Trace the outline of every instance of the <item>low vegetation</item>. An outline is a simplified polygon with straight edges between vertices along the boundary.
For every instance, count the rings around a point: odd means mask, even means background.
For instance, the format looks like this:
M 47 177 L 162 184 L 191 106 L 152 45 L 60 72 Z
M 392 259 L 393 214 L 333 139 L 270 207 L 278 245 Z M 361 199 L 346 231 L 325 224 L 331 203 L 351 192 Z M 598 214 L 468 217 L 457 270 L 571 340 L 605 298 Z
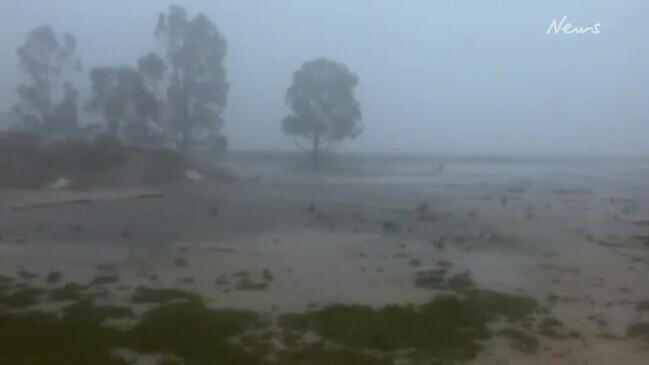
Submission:
M 426 271 L 416 279 L 417 286 L 448 292 L 436 296 L 429 302 L 421 306 L 406 305 L 402 306 L 392 305 L 377 309 L 366 306 L 337 304 L 301 313 L 286 314 L 279 317 L 278 323 L 286 332 L 296 334 L 293 340 L 308 332 L 313 332 L 325 339 L 346 348 L 364 352 L 375 351 L 385 354 L 396 352 L 410 352 L 419 361 L 437 363 L 452 363 L 465 361 L 474 358 L 481 349 L 483 341 L 494 335 L 505 336 L 511 340 L 513 348 L 523 352 L 531 353 L 537 351 L 539 342 L 535 335 L 524 329 L 532 324 L 542 309 L 534 299 L 524 296 L 476 289 L 468 272 L 448 277 L 446 269 Z M 508 327 L 497 330 L 491 329 L 503 323 L 510 323 Z
M 127 156 L 126 150 L 117 142 L 108 138 L 99 138 L 94 141 L 71 140 L 43 145 L 34 144 L 15 146 L 4 146 L 0 158 L 0 170 L 5 171 L 0 178 L 0 186 L 15 188 L 38 188 L 54 181 L 62 176 L 79 180 L 87 180 L 90 174 L 107 171 L 120 166 L 126 162 Z
M 524 331 L 512 328 L 506 328 L 498 331 L 498 335 L 503 336 L 509 339 L 513 348 L 519 351 L 526 353 L 537 353 L 540 344 L 536 336 Z
M 510 341 L 512 348 L 525 353 L 535 353 L 540 346 L 535 331 L 564 329 L 561 323 L 546 315 L 540 316 L 539 304 L 528 297 L 477 289 L 468 273 L 448 276 L 445 270 L 435 288 L 442 292 L 423 305 L 393 305 L 377 308 L 361 305 L 334 304 L 322 307 L 310 305 L 305 312 L 270 315 L 270 321 L 251 311 L 209 308 L 198 294 L 184 290 L 138 286 L 131 296 L 133 308 L 105 303 L 105 298 L 99 298 L 93 294 L 94 287 L 70 283 L 50 289 L 33 288 L 10 278 L 0 280 L 0 343 L 9 345 L 0 351 L 0 363 L 15 364 L 129 364 L 114 350 L 127 349 L 139 354 L 165 355 L 163 364 L 196 364 L 289 365 L 308 364 L 323 365 L 346 364 L 373 365 L 435 363 L 448 364 L 465 362 L 475 358 L 484 346 L 484 341 L 494 336 L 502 336 Z M 70 302 L 57 313 L 24 312 L 30 306 L 42 300 Z M 268 284 L 275 279 L 270 269 L 259 272 L 260 283 Z M 243 271 L 231 275 L 239 283 L 250 279 L 251 273 Z M 629 333 L 642 333 L 643 327 L 639 325 Z
M 642 338 L 649 340 L 649 322 L 640 320 L 630 324 L 627 329 L 627 335 L 631 337 Z M 636 304 L 636 309 L 639 314 L 649 311 L 649 300 L 642 300 Z
M 649 299 L 645 299 L 637 303 L 636 306 L 637 311 L 644 312 L 649 312 Z
M 75 283 L 67 283 L 62 287 L 56 288 L 51 291 L 49 295 L 49 299 L 54 302 L 69 301 L 74 301 L 83 299 L 85 295 L 85 291 L 87 288 L 79 284 Z
M 255 364 L 259 361 L 252 355 L 247 353 L 228 341 L 232 337 L 241 334 L 256 322 L 257 316 L 253 312 L 230 310 L 216 310 L 207 308 L 203 304 L 194 302 L 163 305 L 147 312 L 139 323 L 126 334 L 130 344 L 133 348 L 141 352 L 162 353 L 170 354 L 184 359 L 186 363 L 195 364 Z
M 93 285 L 99 285 L 114 284 L 118 282 L 119 282 L 119 277 L 111 274 L 112 275 L 101 275 L 95 278 L 92 282 Z
M 143 286 L 140 286 L 136 288 L 131 300 L 136 303 L 165 303 L 175 301 L 202 302 L 202 298 L 197 294 L 192 292 L 178 289 L 156 288 L 151 288 Z
M 0 308 L 4 307 L 13 308 L 26 307 L 34 305 L 39 303 L 41 298 L 44 294 L 44 290 L 36 288 L 26 287 L 19 288 L 14 288 L 14 290 L 3 290 L 0 294 Z

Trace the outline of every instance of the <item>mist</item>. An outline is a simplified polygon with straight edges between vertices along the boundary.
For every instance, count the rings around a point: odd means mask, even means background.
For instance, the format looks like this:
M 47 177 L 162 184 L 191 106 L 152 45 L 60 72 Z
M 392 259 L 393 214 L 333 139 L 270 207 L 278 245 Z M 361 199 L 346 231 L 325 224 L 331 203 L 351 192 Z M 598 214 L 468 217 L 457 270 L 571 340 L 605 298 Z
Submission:
M 0 364 L 386 365 L 455 364 L 646 364 L 649 357 L 649 93 L 649 38 L 647 1 L 461 1 L 281 0 L 161 1 L 1 0 L 0 21 Z
M 29 30 L 44 23 L 75 35 L 85 72 L 93 67 L 109 65 L 134 65 L 137 57 L 158 47 L 151 33 L 159 12 L 176 2 L 192 12 L 202 12 L 212 19 L 229 44 L 225 64 L 230 87 L 223 131 L 232 150 L 293 150 L 292 138 L 283 134 L 279 123 L 288 111 L 283 96 L 291 81 L 292 73 L 306 60 L 322 56 L 337 60 L 359 75 L 360 82 L 356 91 L 363 113 L 364 131 L 357 139 L 341 142 L 335 150 L 370 153 L 517 154 L 646 154 L 649 110 L 643 86 L 649 84 L 646 14 L 649 8 L 643 0 L 609 3 L 549 1 L 537 4 L 502 1 L 460 3 L 452 1 L 413 1 L 405 5 L 389 1 L 306 1 L 229 1 L 217 2 L 195 1 L 117 1 L 106 4 L 96 2 L 54 1 L 29 2 L 5 0 L 0 18 L 0 109 L 7 111 L 16 100 L 15 88 L 21 79 L 15 52 Z M 565 16 L 577 27 L 601 23 L 601 34 L 546 34 L 551 21 Z M 87 75 L 81 75 L 78 88 L 87 88 Z

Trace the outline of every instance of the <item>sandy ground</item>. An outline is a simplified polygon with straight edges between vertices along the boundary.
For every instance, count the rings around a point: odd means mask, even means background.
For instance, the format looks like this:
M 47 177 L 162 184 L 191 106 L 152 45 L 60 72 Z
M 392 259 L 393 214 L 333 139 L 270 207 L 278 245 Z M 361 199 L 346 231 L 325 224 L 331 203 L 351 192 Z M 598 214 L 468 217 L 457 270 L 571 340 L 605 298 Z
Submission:
M 126 289 L 141 285 L 178 287 L 199 290 L 214 306 L 244 308 L 272 312 L 302 310 L 308 306 L 339 302 L 375 305 L 426 302 L 433 294 L 412 284 L 417 271 L 450 263 L 452 272 L 469 271 L 479 286 L 509 292 L 522 292 L 546 303 L 561 321 L 584 334 L 581 340 L 542 339 L 542 351 L 534 357 L 518 354 L 494 340 L 475 362 L 499 364 L 572 364 L 649 363 L 648 343 L 625 338 L 626 327 L 639 316 L 634 307 L 638 301 L 649 298 L 649 165 L 640 161 L 618 160 L 495 160 L 445 160 L 442 174 L 426 176 L 415 172 L 432 171 L 439 161 L 377 160 L 352 161 L 349 168 L 336 172 L 316 173 L 291 169 L 285 162 L 250 158 L 227 161 L 229 168 L 248 176 L 259 176 L 260 180 L 235 183 L 193 182 L 157 187 L 153 190 L 0 192 L 0 274 L 15 275 L 20 269 L 40 274 L 37 283 L 50 271 L 62 271 L 66 281 L 88 282 L 98 275 L 97 265 L 115 265 L 120 278 L 119 290 L 113 292 L 114 301 L 127 300 Z M 266 290 L 238 290 L 234 273 L 247 271 L 252 281 L 262 281 L 265 272 L 273 277 Z M 385 233 L 383 223 L 396 222 L 400 232 Z M 414 211 L 419 203 L 427 203 L 427 212 L 423 218 Z

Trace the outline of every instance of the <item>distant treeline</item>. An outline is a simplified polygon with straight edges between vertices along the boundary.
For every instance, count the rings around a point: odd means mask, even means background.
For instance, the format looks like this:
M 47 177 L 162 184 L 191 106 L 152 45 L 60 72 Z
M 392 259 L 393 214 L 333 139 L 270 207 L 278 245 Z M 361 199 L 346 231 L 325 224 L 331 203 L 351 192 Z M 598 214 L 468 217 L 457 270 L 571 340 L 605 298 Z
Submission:
M 164 55 L 153 52 L 146 53 L 135 62 L 135 66 L 122 65 L 94 67 L 87 72 L 91 87 L 88 95 L 81 95 L 74 82 L 84 70 L 81 59 L 77 55 L 78 44 L 75 37 L 67 32 L 60 36 L 47 24 L 29 31 L 24 42 L 16 51 L 21 69 L 27 76 L 27 81 L 17 87 L 18 101 L 12 109 L 19 121 L 12 126 L 14 130 L 36 134 L 43 140 L 86 139 L 106 135 L 132 145 L 175 149 L 183 154 L 196 149 L 221 152 L 227 147 L 227 138 L 221 134 L 228 97 L 229 84 L 224 63 L 228 45 L 213 22 L 203 13 L 190 17 L 185 9 L 179 6 L 171 6 L 168 11 L 160 14 L 153 33 L 164 49 Z M 344 65 L 325 58 L 319 58 L 304 63 L 294 74 L 292 83 L 286 92 L 285 99 L 292 112 L 280 122 L 283 133 L 307 139 L 308 146 L 302 147 L 311 151 L 315 162 L 323 149 L 336 142 L 357 136 L 363 129 L 360 104 L 356 101 L 353 90 L 360 80 Z M 95 121 L 80 121 L 80 110 L 96 116 Z

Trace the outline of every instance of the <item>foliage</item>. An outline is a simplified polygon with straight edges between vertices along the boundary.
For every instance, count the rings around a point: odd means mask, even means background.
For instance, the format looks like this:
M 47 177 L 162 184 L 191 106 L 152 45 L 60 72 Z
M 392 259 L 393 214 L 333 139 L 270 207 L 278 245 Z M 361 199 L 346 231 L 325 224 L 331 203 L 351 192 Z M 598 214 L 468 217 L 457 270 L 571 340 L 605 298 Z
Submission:
M 641 322 L 637 323 L 634 323 L 629 326 L 627 330 L 627 334 L 632 337 L 639 337 L 648 338 L 649 340 L 649 322 Z
M 139 286 L 133 295 L 132 300 L 136 303 L 162 303 L 179 300 L 193 302 L 200 302 L 201 300 L 200 296 L 194 293 L 182 290 L 174 289 L 159 289 Z
M 149 89 L 162 96 L 165 120 L 164 125 L 168 136 L 176 145 L 181 152 L 186 153 L 190 148 L 200 144 L 209 148 L 224 147 L 223 137 L 218 133 L 223 123 L 223 112 L 227 102 L 228 83 L 226 79 L 223 61 L 226 54 L 226 42 L 210 19 L 202 13 L 190 19 L 185 9 L 179 6 L 170 6 L 168 13 L 161 13 L 154 33 L 166 50 L 166 61 L 153 52 L 138 60 L 138 69 L 145 78 Z M 164 84 L 165 90 L 159 90 Z
M 51 291 L 49 296 L 49 300 L 54 302 L 71 301 L 80 300 L 84 298 L 84 292 L 87 288 L 77 283 L 70 282 L 59 288 L 56 288 Z
M 390 362 L 362 352 L 346 349 L 329 349 L 325 348 L 319 344 L 314 344 L 298 350 L 290 349 L 280 354 L 280 360 L 281 364 L 296 365 L 301 364 L 324 365 L 354 364 L 355 365 L 388 365 Z
M 5 312 L 0 312 L 0 363 L 4 364 L 25 365 L 38 365 L 55 364 L 78 365 L 92 364 L 103 365 L 122 365 L 127 363 L 111 355 L 111 349 L 117 346 L 121 337 L 119 331 L 100 326 L 95 322 L 75 321 L 76 311 L 73 307 L 62 319 L 52 314 L 36 313 L 28 313 L 20 314 Z
M 228 338 L 243 332 L 257 320 L 256 313 L 234 310 L 216 310 L 207 308 L 199 302 L 179 303 L 160 306 L 146 313 L 141 320 L 129 333 L 130 343 L 135 349 L 146 352 L 167 353 L 186 359 L 187 363 L 200 364 L 253 364 L 257 362 L 254 358 L 228 342 Z
M 41 146 L 37 145 L 23 146 L 0 146 L 0 170 L 4 172 L 0 176 L 0 186 L 37 188 L 62 176 L 69 177 L 92 173 L 106 171 L 124 164 L 127 159 L 126 151 L 120 143 L 110 138 L 98 137 L 95 141 L 71 140 L 52 143 Z
M 123 133 L 130 143 L 138 144 L 150 142 L 155 138 L 151 129 L 151 125 L 157 123 L 158 119 L 160 106 L 153 93 L 148 89 L 145 77 L 141 73 L 130 67 L 101 67 L 91 69 L 90 76 L 93 94 L 86 108 L 91 111 L 100 112 L 105 118 L 108 132 L 112 137 L 117 138 Z
M 23 307 L 31 306 L 39 303 L 41 297 L 44 293 L 42 289 L 27 287 L 25 288 L 20 288 L 9 293 L 4 293 L 0 292 L 0 307 L 16 308 Z
M 63 34 L 62 39 L 58 39 L 52 28 L 46 24 L 31 31 L 27 36 L 25 42 L 16 50 L 22 70 L 28 75 L 28 82 L 19 86 L 17 90 L 20 101 L 13 109 L 23 120 L 21 128 L 27 131 L 36 132 L 47 138 L 64 138 L 74 134 L 78 127 L 78 94 L 72 85 L 70 73 L 80 71 L 82 65 L 76 55 L 76 39 L 68 33 Z
M 538 340 L 535 336 L 523 331 L 512 328 L 506 328 L 499 331 L 498 334 L 505 337 L 509 338 L 512 344 L 513 348 L 519 351 L 527 353 L 536 353 L 541 345 Z
M 480 348 L 478 341 L 487 337 L 487 317 L 469 301 L 455 296 L 438 296 L 422 307 L 392 305 L 377 309 L 358 305 L 332 305 L 304 314 L 296 314 L 279 322 L 286 328 L 312 330 L 324 337 L 344 345 L 386 351 L 392 351 L 412 348 L 429 351 L 435 357 L 461 359 L 471 359 Z
M 308 139 L 311 144 L 312 151 L 315 157 L 323 147 L 346 138 L 354 138 L 362 132 L 362 117 L 360 106 L 354 95 L 354 89 L 359 81 L 358 76 L 350 72 L 345 65 L 323 58 L 304 62 L 301 68 L 294 73 L 292 84 L 286 92 L 286 100 L 293 113 L 282 120 L 282 129 L 287 134 Z

